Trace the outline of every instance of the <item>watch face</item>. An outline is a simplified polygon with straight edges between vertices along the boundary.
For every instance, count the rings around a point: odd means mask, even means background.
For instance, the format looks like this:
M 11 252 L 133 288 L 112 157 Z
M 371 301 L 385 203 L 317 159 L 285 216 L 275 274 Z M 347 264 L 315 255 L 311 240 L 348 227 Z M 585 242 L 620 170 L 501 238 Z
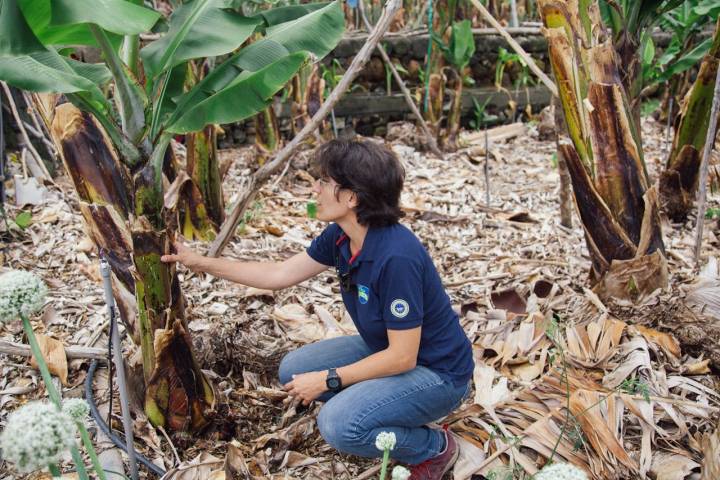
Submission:
M 328 389 L 335 389 L 339 388 L 340 384 L 339 379 L 335 378 L 330 378 L 326 381 Z

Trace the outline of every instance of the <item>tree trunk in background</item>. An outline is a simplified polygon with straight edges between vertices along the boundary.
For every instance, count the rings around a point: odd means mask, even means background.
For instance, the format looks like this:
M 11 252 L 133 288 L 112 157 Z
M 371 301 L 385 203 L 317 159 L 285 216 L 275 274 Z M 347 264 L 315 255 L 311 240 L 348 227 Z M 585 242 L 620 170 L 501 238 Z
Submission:
M 277 117 L 272 106 L 270 106 L 255 116 L 255 145 L 258 152 L 258 162 L 261 166 L 267 158 L 271 156 L 274 151 L 280 146 L 281 140 Z
M 429 62 L 429 82 L 426 94 L 428 98 L 427 107 L 423 112 L 423 116 L 439 138 L 440 128 L 443 114 L 443 105 L 445 90 L 445 79 L 443 71 L 445 64 L 444 54 L 437 44 L 430 37 L 429 41 L 432 43 L 430 57 L 425 61 Z M 447 43 L 450 33 L 450 27 L 455 17 L 457 5 L 457 0 L 436 0 L 433 5 L 433 34 Z M 440 146 L 445 142 L 438 138 Z
M 560 144 L 560 149 L 569 170 L 578 211 L 583 226 L 592 263 L 591 280 L 600 296 L 637 300 L 657 289 L 667 287 L 667 266 L 657 210 L 657 192 L 650 186 L 645 167 L 637 128 L 620 76 L 617 57 L 610 38 L 604 31 L 596 3 L 582 8 L 579 0 L 541 0 L 539 5 L 545 27 L 544 34 L 548 42 L 550 61 L 556 78 L 567 127 L 572 144 Z
M 310 122 L 314 114 L 319 110 L 323 103 L 325 82 L 321 75 L 317 64 L 312 64 L 302 67 L 300 71 L 292 80 L 293 90 L 293 102 L 292 106 L 293 130 L 294 135 L 300 132 L 305 125 Z M 324 127 L 319 130 L 323 131 Z
M 191 133 L 186 135 L 186 168 L 187 174 L 192 181 L 185 184 L 182 191 L 183 201 L 178 209 L 181 231 L 186 239 L 197 239 L 206 241 L 214 239 L 217 231 L 225 219 L 224 204 L 217 152 L 217 134 L 215 125 L 209 125 L 201 131 Z
M 217 155 L 217 128 L 213 125 L 208 125 L 203 130 L 185 134 L 186 158 L 184 172 L 179 181 L 183 187 L 179 189 L 179 197 L 172 207 L 177 213 L 179 230 L 186 239 L 194 240 L 210 241 L 214 239 L 220 226 L 224 220 L 224 204 L 221 180 Z M 203 63 L 189 62 L 184 82 L 184 91 L 187 91 L 201 81 L 207 72 L 207 66 Z M 169 181 L 173 182 L 183 167 L 176 161 L 172 149 L 167 150 L 164 171 Z
M 665 170 L 661 175 L 660 182 L 661 203 L 664 211 L 674 222 L 684 222 L 693 207 L 698 187 L 698 176 L 702 153 L 704 148 L 708 129 L 711 122 L 710 116 L 717 71 L 720 64 L 720 20 L 719 18 L 711 48 L 701 63 L 698 75 L 695 81 L 683 102 L 675 132 L 672 148 Z M 711 120 L 717 122 L 718 118 Z
M 141 170 L 131 180 L 129 171 L 119 160 L 110 140 L 90 114 L 82 112 L 69 103 L 56 108 L 51 127 L 52 134 L 67 173 L 72 180 L 80 200 L 80 207 L 91 237 L 106 256 L 112 268 L 112 285 L 119 312 L 131 337 L 141 347 L 145 382 L 145 411 L 153 424 L 177 430 L 199 431 L 207 424 L 214 406 L 214 392 L 195 361 L 185 323 L 185 304 L 174 266 L 160 262 L 160 256 L 169 252 L 173 232 L 166 229 L 161 186 L 150 164 Z
M 461 123 L 463 83 L 462 74 L 463 73 L 451 66 L 454 76 L 454 85 L 452 91 L 452 96 L 450 108 L 447 121 L 447 137 L 446 146 L 449 151 L 455 151 L 459 148 L 458 141 Z

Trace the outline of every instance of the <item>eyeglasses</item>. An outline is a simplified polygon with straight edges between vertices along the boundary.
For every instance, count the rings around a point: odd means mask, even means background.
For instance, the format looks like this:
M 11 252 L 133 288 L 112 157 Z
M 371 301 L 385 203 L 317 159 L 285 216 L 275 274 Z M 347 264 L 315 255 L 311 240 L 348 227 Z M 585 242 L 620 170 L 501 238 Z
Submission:
M 332 186 L 334 187 L 339 185 L 329 178 L 318 178 L 314 181 L 322 188 L 324 188 Z
M 338 191 L 344 189 L 336 182 L 330 178 L 319 178 L 315 180 L 315 181 L 321 189 L 332 188 L 332 190 L 336 195 Z
M 342 291 L 347 292 L 351 291 L 352 288 L 357 285 L 352 281 L 352 274 L 348 268 L 348 272 L 341 272 L 339 254 L 335 258 L 335 268 Z

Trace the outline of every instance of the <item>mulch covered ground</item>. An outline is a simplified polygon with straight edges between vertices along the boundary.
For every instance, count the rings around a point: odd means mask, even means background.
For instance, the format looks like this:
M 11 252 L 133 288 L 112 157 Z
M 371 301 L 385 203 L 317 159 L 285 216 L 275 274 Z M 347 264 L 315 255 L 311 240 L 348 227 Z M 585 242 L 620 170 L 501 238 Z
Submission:
M 683 321 L 706 322 L 700 299 L 717 294 L 717 270 L 702 285 L 693 271 L 693 225 L 663 225 L 671 277 L 671 289 L 651 295 L 643 305 L 605 304 L 588 289 L 589 258 L 576 216 L 572 230 L 559 225 L 559 180 L 553 163 L 554 141 L 541 141 L 533 124 L 517 137 L 491 146 L 489 158 L 490 204 L 486 204 L 484 157 L 471 147 L 438 160 L 399 141 L 392 144 L 408 172 L 402 202 L 407 214 L 404 222 L 420 237 L 434 259 L 476 353 L 475 392 L 446 422 L 462 437 L 463 455 L 455 471 L 455 478 L 484 478 L 528 478 L 551 457 L 580 465 L 596 478 L 696 478 L 705 453 L 720 443 L 714 433 L 720 405 L 718 378 L 712 374 L 701 344 L 683 350 L 672 333 Z M 165 469 L 186 465 L 171 478 L 210 478 L 211 471 L 227 469 L 259 478 L 356 479 L 378 462 L 338 454 L 323 442 L 314 423 L 319 404 L 305 409 L 289 401 L 279 386 L 275 373 L 282 354 L 304 343 L 354 331 L 345 314 L 332 270 L 310 281 L 279 292 L 260 291 L 183 270 L 182 277 L 198 359 L 216 386 L 219 404 L 213 426 L 202 436 L 187 437 L 151 430 L 139 412 L 135 430 L 137 449 Z M 32 225 L 4 239 L 1 267 L 36 271 L 50 286 L 51 294 L 44 314 L 34 320 L 36 331 L 58 339 L 65 345 L 106 346 L 106 318 L 96 252 L 83 230 L 77 199 L 66 177 L 60 177 L 45 203 L 32 208 Z M 312 187 L 308 152 L 299 153 L 286 173 L 265 186 L 224 255 L 243 260 L 282 260 L 305 248 L 324 226 L 305 214 Z M 24 356 L 0 356 L 0 421 L 25 401 L 46 396 L 40 377 Z M 228 206 L 244 178 L 254 167 L 252 149 L 221 151 L 223 160 L 233 161 L 224 182 Z M 665 159 L 662 126 L 647 118 L 643 127 L 646 162 L 653 178 Z M 89 361 L 72 359 L 64 395 L 80 397 Z M 706 222 L 703 265 L 717 252 L 716 223 Z M 1 340 L 23 342 L 20 324 L 0 326 Z M 107 403 L 107 376 L 102 368 L 95 386 L 98 403 Z M 0 463 L 0 479 L 18 478 L 8 465 Z M 127 356 L 132 364 L 136 348 L 126 341 Z M 8 205 L 8 218 L 15 218 L 20 209 Z M 710 206 L 717 207 L 719 197 L 711 193 Z M 117 415 L 112 426 L 122 429 Z

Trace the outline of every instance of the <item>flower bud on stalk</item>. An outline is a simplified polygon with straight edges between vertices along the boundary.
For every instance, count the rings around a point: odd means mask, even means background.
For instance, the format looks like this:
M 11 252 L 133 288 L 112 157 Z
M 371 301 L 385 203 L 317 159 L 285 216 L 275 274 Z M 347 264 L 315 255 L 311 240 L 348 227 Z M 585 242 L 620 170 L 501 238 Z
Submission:
M 6 323 L 22 316 L 29 316 L 41 309 L 44 304 L 47 293 L 47 288 L 43 281 L 35 275 L 29 272 L 16 270 L 13 270 L 0 275 L 0 323 Z
M 406 468 L 401 466 L 397 466 L 393 468 L 392 473 L 391 479 L 394 480 L 407 480 L 410 478 L 411 472 Z
M 7 425 L 0 435 L 0 446 L 3 458 L 15 464 L 18 470 L 23 473 L 29 472 L 56 464 L 64 453 L 68 451 L 75 443 L 76 427 L 74 421 L 68 414 L 61 411 L 54 405 L 40 401 L 27 404 L 9 415 Z

